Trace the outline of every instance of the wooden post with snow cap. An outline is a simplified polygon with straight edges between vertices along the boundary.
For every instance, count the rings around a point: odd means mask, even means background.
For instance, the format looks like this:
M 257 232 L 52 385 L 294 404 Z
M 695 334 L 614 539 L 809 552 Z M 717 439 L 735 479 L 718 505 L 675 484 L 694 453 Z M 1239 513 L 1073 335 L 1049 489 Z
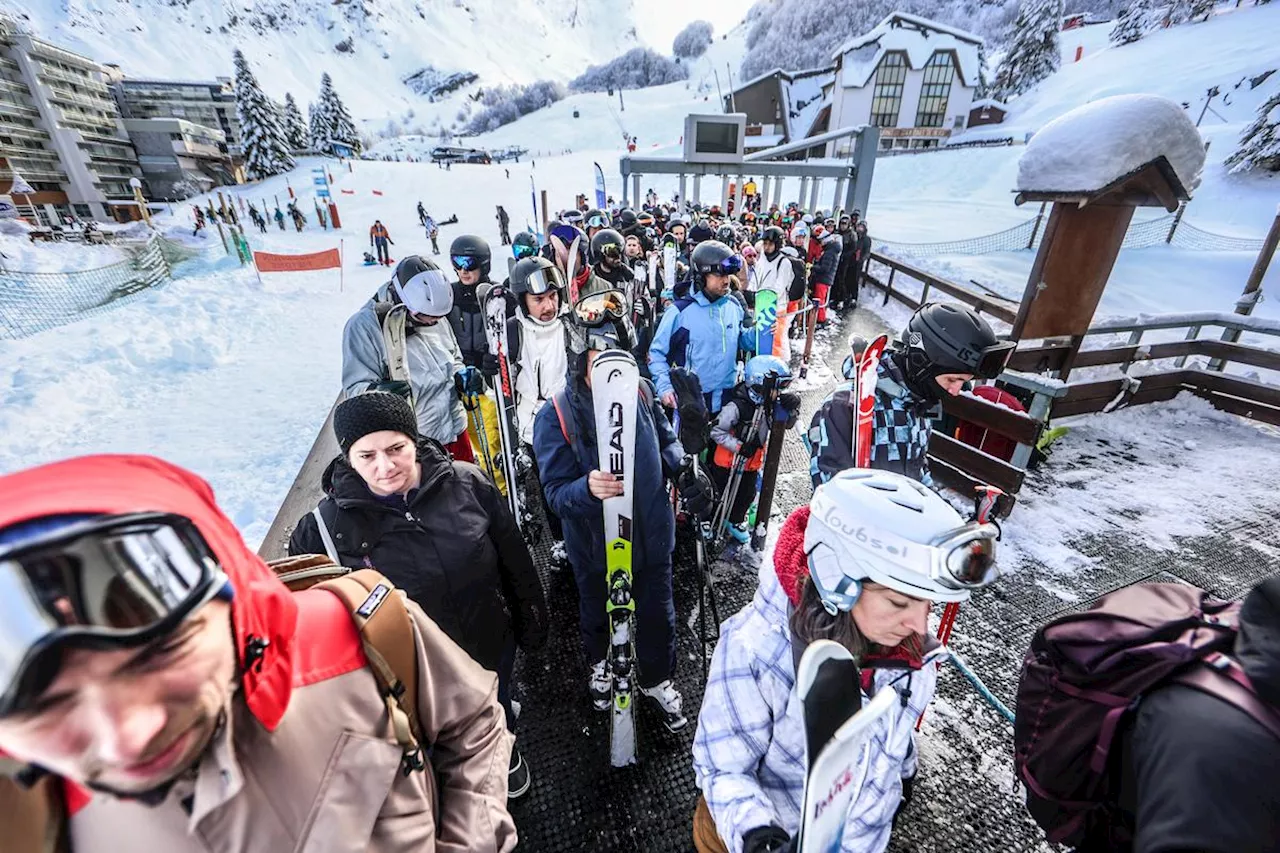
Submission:
M 1122 95 L 1097 100 L 1076 109 L 1049 123 L 1030 140 L 1020 159 L 1016 205 L 1032 201 L 1053 204 L 1012 330 L 1010 339 L 1068 338 L 1069 344 L 1048 368 L 1064 380 L 1069 374 L 1104 291 L 1137 206 L 1159 206 L 1173 214 L 1198 183 L 1205 157 L 1199 133 L 1179 103 L 1154 95 Z M 1142 128 L 1143 145 L 1134 146 L 1134 129 Z
M 1280 206 L 1278 206 L 1276 215 L 1246 283 L 1245 289 L 1235 305 L 1235 313 L 1246 316 L 1251 316 L 1257 304 L 1261 299 L 1261 285 L 1280 242 Z M 1228 329 L 1223 332 L 1222 341 L 1234 343 L 1239 341 L 1242 332 L 1238 329 Z M 1209 369 L 1222 372 L 1226 362 L 1214 358 L 1209 365 Z

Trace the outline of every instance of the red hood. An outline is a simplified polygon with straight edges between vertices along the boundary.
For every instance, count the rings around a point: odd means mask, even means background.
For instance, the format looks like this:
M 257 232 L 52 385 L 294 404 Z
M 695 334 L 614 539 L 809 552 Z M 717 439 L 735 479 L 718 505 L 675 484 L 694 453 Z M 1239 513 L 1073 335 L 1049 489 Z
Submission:
M 286 588 L 258 556 L 247 548 L 234 525 L 217 507 L 211 487 L 200 477 L 154 457 L 135 455 L 98 455 L 67 460 L 0 477 L 0 528 L 48 515 L 75 513 L 121 513 L 155 511 L 179 514 L 193 520 L 212 549 L 235 589 L 232 611 L 237 653 L 243 674 L 244 697 L 249 709 L 267 730 L 274 730 L 288 706 L 293 679 L 292 645 L 297 619 L 297 606 Z M 252 635 L 270 641 L 259 663 L 250 668 L 243 665 L 246 642 Z

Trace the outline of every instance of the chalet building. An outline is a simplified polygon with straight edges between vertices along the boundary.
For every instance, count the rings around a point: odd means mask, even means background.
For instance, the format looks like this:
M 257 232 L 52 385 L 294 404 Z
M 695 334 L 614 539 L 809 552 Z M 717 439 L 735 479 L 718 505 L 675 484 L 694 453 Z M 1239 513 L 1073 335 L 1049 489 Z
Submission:
M 821 126 L 822 109 L 826 104 L 824 92 L 834 78 L 834 70 L 829 68 L 790 73 L 777 69 L 759 76 L 741 85 L 724 99 L 724 111 L 746 114 L 745 148 L 747 153 L 770 148 L 815 135 L 827 128 Z M 822 145 L 812 150 L 812 156 L 822 156 Z M 803 152 L 795 156 L 802 157 L 811 152 Z

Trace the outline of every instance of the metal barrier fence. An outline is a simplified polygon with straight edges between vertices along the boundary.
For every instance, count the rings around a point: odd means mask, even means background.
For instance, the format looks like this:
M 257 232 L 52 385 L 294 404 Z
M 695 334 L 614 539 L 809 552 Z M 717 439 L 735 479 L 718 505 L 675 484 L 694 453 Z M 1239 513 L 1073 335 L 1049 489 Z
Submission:
M 123 246 L 132 257 L 91 271 L 29 272 L 0 269 L 0 340 L 22 338 L 127 304 L 141 294 L 172 279 L 172 266 L 193 256 L 197 253 L 153 233 L 146 242 L 135 247 Z
M 1244 238 L 1213 233 L 1197 227 L 1182 219 L 1184 209 L 1155 219 L 1131 223 L 1122 246 L 1129 249 L 1146 248 L 1163 244 L 1203 251 L 1224 251 L 1259 252 L 1265 241 L 1261 238 Z M 893 251 L 899 251 L 919 258 L 946 255 L 980 255 L 1005 251 L 1017 251 L 1037 248 L 1043 236 L 1044 209 L 1034 218 L 1005 230 L 962 240 L 928 243 L 910 243 L 876 239 L 876 244 Z

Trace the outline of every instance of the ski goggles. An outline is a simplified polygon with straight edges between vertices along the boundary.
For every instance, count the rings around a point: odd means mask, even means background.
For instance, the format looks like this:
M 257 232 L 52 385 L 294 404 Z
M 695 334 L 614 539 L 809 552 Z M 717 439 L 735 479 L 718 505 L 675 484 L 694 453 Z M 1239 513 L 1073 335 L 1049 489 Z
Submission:
M 606 227 L 608 224 L 608 220 L 605 216 L 597 214 L 586 219 L 586 223 L 587 227 Z
M 581 297 L 574 309 L 575 314 L 580 322 L 589 326 L 599 325 L 608 321 L 620 319 L 625 316 L 627 309 L 626 299 L 620 291 L 610 290 Z
M 563 279 L 558 269 L 553 266 L 534 270 L 526 276 L 526 289 L 529 294 L 539 296 L 549 292 L 562 290 L 564 285 Z
M 0 550 L 0 716 L 28 707 L 57 675 L 57 658 L 45 654 L 66 645 L 103 649 L 134 648 L 166 635 L 193 612 L 216 596 L 228 583 L 212 550 L 189 518 L 165 513 L 140 513 L 79 522 L 51 534 Z
M 930 542 L 931 550 L 930 577 L 941 586 L 956 590 L 981 588 L 990 584 L 999 576 L 996 560 L 996 544 L 1001 533 L 995 524 L 974 521 L 941 535 Z
M 725 258 L 709 270 L 705 274 L 728 276 L 738 273 L 742 268 L 742 259 L 737 255 L 732 255 Z
M 614 261 L 621 261 L 623 257 L 623 248 L 612 242 L 601 247 L 600 252 L 602 258 Z
M 538 247 L 526 245 L 518 244 L 512 247 L 513 256 L 517 261 L 525 258 L 532 257 L 538 253 Z
M 467 255 L 451 255 L 451 261 L 455 269 L 465 271 L 475 271 L 480 269 L 483 265 L 483 261 L 478 257 Z
M 1010 341 L 1001 341 L 981 351 L 975 360 L 973 372 L 976 376 L 986 379 L 995 379 L 1004 371 L 1009 359 L 1016 348 L 1016 342 Z
M 645 227 L 653 226 L 655 223 L 655 217 L 651 214 L 647 213 L 643 213 L 636 216 L 636 224 Z

